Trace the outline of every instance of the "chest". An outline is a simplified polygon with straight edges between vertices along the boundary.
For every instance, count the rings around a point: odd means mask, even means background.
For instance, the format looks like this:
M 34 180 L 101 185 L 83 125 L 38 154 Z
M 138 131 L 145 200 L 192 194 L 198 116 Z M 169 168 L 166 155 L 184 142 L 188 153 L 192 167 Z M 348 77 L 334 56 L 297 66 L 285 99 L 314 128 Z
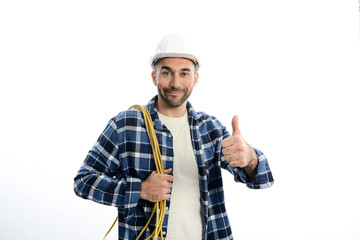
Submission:
M 180 128 L 176 129 L 171 132 L 165 125 L 159 125 L 155 127 L 155 131 L 158 141 L 163 163 L 165 169 L 179 167 L 175 165 L 176 157 L 188 160 L 191 165 L 197 167 L 197 172 L 200 177 L 208 174 L 209 169 L 214 163 L 220 150 L 219 131 L 215 129 L 210 131 L 205 126 L 197 124 L 193 124 L 189 123 Z M 156 169 L 150 143 L 146 131 L 145 126 L 140 125 L 135 131 L 124 131 L 124 144 L 120 150 L 121 175 L 126 175 L 139 178 L 144 181 L 150 173 Z M 186 168 L 186 163 L 183 167 Z

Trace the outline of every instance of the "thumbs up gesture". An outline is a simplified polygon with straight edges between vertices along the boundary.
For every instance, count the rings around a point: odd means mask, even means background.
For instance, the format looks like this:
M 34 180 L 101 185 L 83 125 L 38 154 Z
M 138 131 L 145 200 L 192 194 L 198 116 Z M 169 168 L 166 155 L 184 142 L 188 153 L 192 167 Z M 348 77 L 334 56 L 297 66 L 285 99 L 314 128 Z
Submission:
M 246 143 L 241 133 L 238 123 L 238 116 L 235 115 L 232 120 L 232 126 L 233 132 L 231 136 L 223 140 L 221 144 L 222 148 L 222 152 L 225 157 L 225 160 L 228 161 L 231 166 L 236 167 L 244 168 L 247 174 L 252 178 L 256 175 L 254 171 L 257 165 L 258 161 L 257 155 L 254 150 L 250 145 Z

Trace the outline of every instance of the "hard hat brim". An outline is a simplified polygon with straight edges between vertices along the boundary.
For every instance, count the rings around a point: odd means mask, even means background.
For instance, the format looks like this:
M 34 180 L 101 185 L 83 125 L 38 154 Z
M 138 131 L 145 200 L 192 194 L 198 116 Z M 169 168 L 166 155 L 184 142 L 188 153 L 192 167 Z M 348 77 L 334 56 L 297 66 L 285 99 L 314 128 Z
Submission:
M 200 65 L 198 60 L 193 54 L 181 53 L 159 53 L 152 57 L 151 62 L 151 66 L 154 67 L 156 63 L 157 62 L 162 59 L 165 58 L 170 57 L 185 58 L 191 60 L 195 65 L 197 69 Z

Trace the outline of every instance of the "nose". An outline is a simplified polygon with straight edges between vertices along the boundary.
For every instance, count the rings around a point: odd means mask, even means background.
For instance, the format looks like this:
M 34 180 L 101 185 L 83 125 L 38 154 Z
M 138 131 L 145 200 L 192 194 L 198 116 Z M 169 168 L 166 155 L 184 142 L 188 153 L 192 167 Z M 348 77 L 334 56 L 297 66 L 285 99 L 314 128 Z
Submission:
M 175 88 L 179 88 L 181 85 L 181 79 L 178 73 L 174 73 L 176 74 L 173 74 L 170 84 L 171 87 Z

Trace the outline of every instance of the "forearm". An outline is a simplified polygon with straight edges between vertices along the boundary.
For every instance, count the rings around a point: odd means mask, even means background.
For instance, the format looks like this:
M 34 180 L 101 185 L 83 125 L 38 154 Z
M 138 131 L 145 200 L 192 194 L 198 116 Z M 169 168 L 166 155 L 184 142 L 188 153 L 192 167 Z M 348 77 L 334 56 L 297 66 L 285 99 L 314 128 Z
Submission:
M 258 160 L 257 165 L 255 169 L 255 178 L 250 181 L 246 183 L 249 188 L 256 189 L 262 189 L 271 187 L 273 185 L 274 181 L 271 170 L 270 169 L 268 161 L 265 155 L 259 150 L 255 148 L 254 149 Z
M 121 204 L 123 198 L 122 193 L 126 187 L 122 186 L 126 183 L 121 179 L 114 178 L 116 173 L 120 171 L 119 146 L 118 141 L 117 126 L 113 119 L 111 119 L 105 129 L 101 134 L 97 141 L 86 157 L 74 180 L 74 190 L 77 195 L 83 198 L 90 199 L 96 202 L 108 205 L 117 206 Z
M 258 160 L 259 162 L 258 157 L 254 149 L 250 146 L 251 150 L 251 160 L 250 160 L 248 165 L 243 168 L 245 172 L 249 178 L 249 179 L 253 181 L 255 178 L 257 172 Z
M 234 167 L 230 166 L 226 160 L 222 156 L 222 167 L 227 170 L 234 175 L 234 180 L 237 182 L 241 182 L 246 184 L 248 188 L 255 189 L 262 189 L 267 188 L 272 186 L 274 182 L 270 168 L 266 157 L 262 152 L 254 148 L 255 152 L 257 156 L 257 164 L 254 170 L 250 169 L 248 174 L 244 168 Z M 251 175 L 253 176 L 248 176 Z
M 77 175 L 74 180 L 74 191 L 76 195 L 82 198 L 87 199 L 106 205 L 115 206 L 119 206 L 124 201 L 121 198 L 120 193 L 121 185 L 124 185 L 121 181 L 110 177 L 103 174 L 92 171 L 88 171 L 82 167 L 79 171 Z
M 112 177 L 102 174 L 95 172 L 91 172 L 82 167 L 75 178 L 74 189 L 76 195 L 82 198 L 91 200 L 98 203 L 111 206 L 117 207 L 121 213 L 125 216 L 126 219 L 131 219 L 135 212 L 136 207 L 140 198 L 141 180 L 137 178 L 131 177 L 125 177 L 120 179 L 116 179 Z

